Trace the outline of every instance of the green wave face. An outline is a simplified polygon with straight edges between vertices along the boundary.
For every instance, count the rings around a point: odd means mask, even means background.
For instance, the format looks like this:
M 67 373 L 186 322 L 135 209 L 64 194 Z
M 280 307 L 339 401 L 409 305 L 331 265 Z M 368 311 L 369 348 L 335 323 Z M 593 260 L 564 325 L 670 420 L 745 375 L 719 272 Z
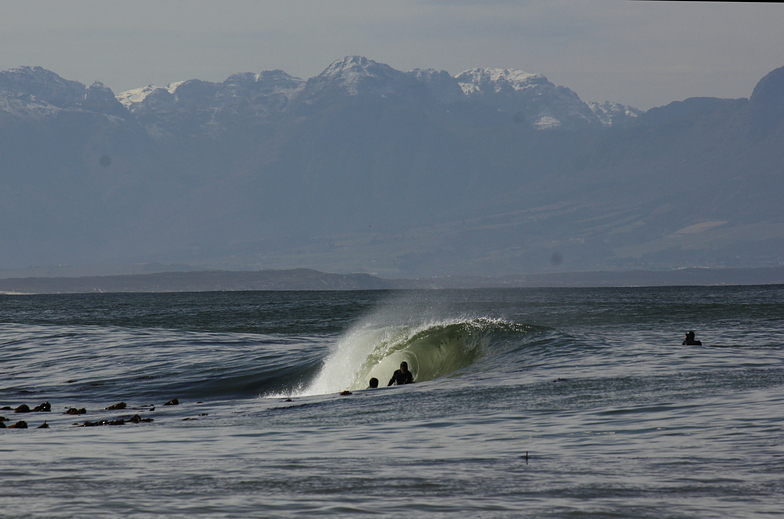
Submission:
M 325 360 L 321 373 L 298 396 L 323 394 L 367 388 L 370 377 L 378 378 L 380 386 L 386 386 L 401 362 L 405 360 L 414 376 L 414 382 L 423 382 L 455 374 L 474 364 L 487 353 L 487 346 L 495 334 L 509 332 L 515 326 L 500 320 L 479 318 L 463 320 L 445 320 L 413 325 L 360 326 L 351 331 L 339 341 L 334 352 Z

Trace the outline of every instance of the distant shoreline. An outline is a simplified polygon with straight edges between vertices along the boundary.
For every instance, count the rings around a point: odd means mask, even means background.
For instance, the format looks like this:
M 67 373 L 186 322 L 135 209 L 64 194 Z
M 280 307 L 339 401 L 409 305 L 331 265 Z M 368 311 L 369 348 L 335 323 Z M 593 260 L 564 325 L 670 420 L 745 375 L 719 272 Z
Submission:
M 384 279 L 368 274 L 332 274 L 309 269 L 244 271 L 199 271 L 120 275 L 69 277 L 33 277 L 0 279 L 0 294 L 11 295 L 97 293 L 140 293 L 235 291 L 325 291 L 358 290 L 494 288 L 536 288 L 559 287 L 571 288 L 608 287 L 753 285 L 784 284 L 784 267 L 745 269 L 722 269 L 690 268 L 670 271 L 567 272 L 498 277 L 452 276 L 412 279 Z

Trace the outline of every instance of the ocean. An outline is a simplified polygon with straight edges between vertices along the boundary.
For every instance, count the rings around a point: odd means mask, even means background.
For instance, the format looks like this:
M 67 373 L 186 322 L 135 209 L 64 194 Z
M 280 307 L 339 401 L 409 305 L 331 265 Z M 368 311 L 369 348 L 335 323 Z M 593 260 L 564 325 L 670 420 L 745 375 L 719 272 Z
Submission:
M 650 288 L 514 289 L 48 295 L 0 295 L 0 405 L 5 427 L 0 430 L 0 517 L 359 517 L 748 518 L 784 516 L 784 285 Z M 414 384 L 387 387 L 388 380 L 404 359 L 415 376 Z M 702 345 L 681 345 L 688 330 L 694 330 Z M 371 376 L 381 381 L 379 389 L 366 389 Z M 32 412 L 15 412 L 25 404 Z

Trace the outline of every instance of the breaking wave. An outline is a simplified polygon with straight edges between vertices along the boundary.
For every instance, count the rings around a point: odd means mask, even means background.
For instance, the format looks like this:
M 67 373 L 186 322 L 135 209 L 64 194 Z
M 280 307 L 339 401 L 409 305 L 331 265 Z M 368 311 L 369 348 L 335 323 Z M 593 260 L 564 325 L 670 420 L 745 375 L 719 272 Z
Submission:
M 377 378 L 382 386 L 387 384 L 393 373 L 403 360 L 407 362 L 416 383 L 453 375 L 476 363 L 486 355 L 488 346 L 493 336 L 514 326 L 504 321 L 485 318 L 443 320 L 417 324 L 375 326 L 366 324 L 353 328 L 339 340 L 333 351 L 325 360 L 321 372 L 308 384 L 293 396 L 302 396 L 332 393 L 366 388 L 371 377 Z

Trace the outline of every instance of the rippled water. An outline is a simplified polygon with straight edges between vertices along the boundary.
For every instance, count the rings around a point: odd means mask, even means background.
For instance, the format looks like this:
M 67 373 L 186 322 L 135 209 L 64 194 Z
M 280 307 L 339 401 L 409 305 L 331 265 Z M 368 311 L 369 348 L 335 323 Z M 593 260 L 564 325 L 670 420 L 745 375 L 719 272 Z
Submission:
M 767 517 L 780 514 L 784 483 L 784 286 L 749 287 L 346 292 L 238 292 L 191 294 L 112 294 L 0 297 L 0 405 L 8 426 L 24 419 L 29 429 L 0 429 L 0 517 L 80 517 L 88 515 L 250 517 L 407 515 L 421 517 Z M 407 360 L 416 377 L 414 385 L 365 390 L 370 375 L 385 384 L 401 360 Z M 50 402 L 51 412 L 14 413 L 19 404 L 32 406 Z M 681 346 L 684 333 L 694 329 L 703 346 Z M 85 408 L 86 414 L 64 415 L 69 408 Z M 121 401 L 126 409 L 106 410 Z M 104 421 L 124 424 L 83 426 Z M 134 415 L 153 421 L 130 422 Z M 180 405 L 163 405 L 175 397 Z

